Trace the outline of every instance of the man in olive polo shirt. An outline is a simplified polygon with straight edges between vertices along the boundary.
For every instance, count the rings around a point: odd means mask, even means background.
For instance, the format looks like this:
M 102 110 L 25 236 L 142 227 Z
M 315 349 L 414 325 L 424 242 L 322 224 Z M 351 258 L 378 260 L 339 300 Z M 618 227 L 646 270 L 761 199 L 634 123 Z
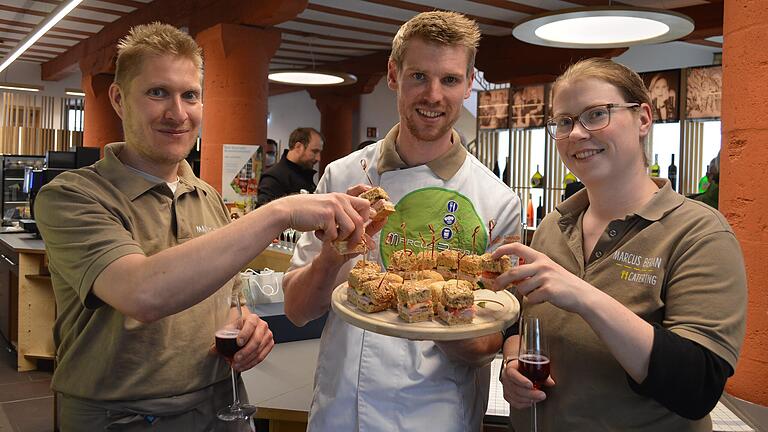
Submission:
M 104 158 L 90 167 L 63 173 L 39 192 L 34 213 L 46 244 L 58 311 L 54 332 L 58 364 L 51 386 L 60 394 L 62 431 L 119 429 L 124 430 L 205 431 L 215 429 L 216 412 L 232 401 L 227 362 L 211 351 L 215 332 L 231 317 L 230 298 L 236 273 L 288 226 L 304 231 L 315 230 L 324 241 L 339 238 L 358 242 L 370 209 L 367 201 L 342 194 L 287 197 L 276 201 L 230 224 L 225 206 L 214 188 L 195 177 L 184 159 L 195 142 L 202 117 L 200 50 L 190 36 L 170 26 L 157 23 L 134 27 L 119 45 L 115 81 L 110 88 L 110 99 L 123 124 L 126 142 L 106 145 Z M 240 348 L 231 364 L 236 371 L 247 370 L 261 362 L 273 347 L 272 335 L 265 323 L 245 309 L 237 340 Z

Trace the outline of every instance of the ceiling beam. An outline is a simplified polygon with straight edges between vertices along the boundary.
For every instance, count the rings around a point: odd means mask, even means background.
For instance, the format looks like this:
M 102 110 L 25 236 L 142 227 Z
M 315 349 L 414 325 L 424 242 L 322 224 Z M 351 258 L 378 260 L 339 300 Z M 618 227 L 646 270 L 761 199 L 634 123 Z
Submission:
M 363 0 L 368 2 L 396 8 L 418 12 L 428 12 L 436 10 L 446 10 L 444 9 L 438 8 L 409 2 L 401 0 Z M 490 25 L 505 28 L 513 28 L 514 24 L 509 22 L 463 13 L 463 15 L 474 20 L 478 23 Z
M 387 49 L 391 47 L 391 43 L 387 43 L 350 38 L 325 35 L 316 33 L 306 32 L 278 27 L 275 27 L 284 33 L 311 38 L 315 38 L 325 40 L 332 40 L 346 42 L 363 44 L 378 47 L 383 49 Z
M 95 55 L 102 60 L 114 57 L 116 43 L 134 26 L 155 21 L 161 21 L 179 27 L 187 27 L 193 36 L 200 31 L 219 23 L 227 23 L 260 26 L 269 26 L 293 18 L 305 8 L 308 0 L 278 0 L 251 2 L 236 0 L 156 0 L 105 26 L 96 35 L 80 42 L 52 60 L 42 65 L 42 80 L 59 80 L 77 67 L 81 59 Z M 91 64 L 106 66 L 101 62 L 91 62 Z M 93 54 L 102 50 L 110 51 L 106 53 Z M 98 71 L 83 71 L 85 74 Z
M 327 27 L 334 29 L 339 29 L 370 34 L 381 36 L 390 37 L 394 37 L 395 32 L 391 32 L 381 31 L 370 29 L 352 26 L 345 25 L 341 24 L 309 19 L 301 18 L 297 17 L 291 21 L 306 24 Z
M 85 5 L 81 3 L 81 4 L 77 6 L 77 9 L 111 15 L 118 16 L 123 16 L 129 13 L 120 10 L 110 9 L 103 8 Z M 57 5 L 61 4 L 61 0 L 33 0 L 37 2 Z
M 307 7 L 308 10 L 313 10 L 319 12 L 363 20 L 376 22 L 398 26 L 400 26 L 406 21 L 402 21 L 394 19 L 356 12 L 331 7 L 317 4 L 310 3 Z
M 34 10 L 21 8 L 5 5 L 0 4 L 0 10 L 22 14 L 26 14 L 36 16 L 47 17 L 51 14 L 49 12 L 45 12 Z M 70 14 L 64 17 L 62 21 L 76 22 L 95 25 L 104 26 L 110 23 L 109 21 L 104 21 L 77 17 Z
M 89 37 L 95 34 L 94 32 L 90 32 L 79 30 L 64 28 L 58 25 L 53 27 L 50 31 L 55 32 L 63 33 L 80 35 Z M 37 26 L 34 24 L 18 21 L 14 21 L 10 20 L 0 19 L 0 24 L 30 29 L 33 29 Z
M 549 10 L 537 7 L 519 3 L 505 0 L 469 0 L 475 3 L 482 4 L 498 8 L 532 15 L 550 12 Z

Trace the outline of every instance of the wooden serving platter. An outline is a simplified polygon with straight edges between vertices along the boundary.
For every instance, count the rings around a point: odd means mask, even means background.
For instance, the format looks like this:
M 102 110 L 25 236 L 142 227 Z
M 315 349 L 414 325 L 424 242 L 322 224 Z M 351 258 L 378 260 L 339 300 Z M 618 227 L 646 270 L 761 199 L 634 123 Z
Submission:
M 471 324 L 449 326 L 437 317 L 433 317 L 430 321 L 414 323 L 409 323 L 401 319 L 395 310 L 391 309 L 375 313 L 365 313 L 347 300 L 347 284 L 346 282 L 333 289 L 331 305 L 334 311 L 340 318 L 354 326 L 377 333 L 385 335 L 415 340 L 427 340 L 444 341 L 465 339 L 482 336 L 502 331 L 513 324 L 518 318 L 520 309 L 519 302 L 509 291 L 502 291 L 496 292 L 484 289 L 474 291 L 475 298 L 476 316 Z

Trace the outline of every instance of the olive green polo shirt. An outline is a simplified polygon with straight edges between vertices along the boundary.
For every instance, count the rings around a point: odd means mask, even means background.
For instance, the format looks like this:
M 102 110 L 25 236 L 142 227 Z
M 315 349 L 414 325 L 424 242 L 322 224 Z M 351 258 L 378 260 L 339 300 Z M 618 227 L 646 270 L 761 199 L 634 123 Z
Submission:
M 182 161 L 178 170 L 179 183 L 174 195 L 165 182 L 155 183 L 125 166 L 118 157 L 125 144 L 115 143 L 105 147 L 105 157 L 92 166 L 63 173 L 39 192 L 35 205 L 36 220 L 46 245 L 58 312 L 54 332 L 58 363 L 52 384 L 54 390 L 77 397 L 94 400 L 135 400 L 166 397 L 192 392 L 228 377 L 228 368 L 224 361 L 210 352 L 216 329 L 226 321 L 232 285 L 231 281 L 208 298 L 186 310 L 146 325 L 124 315 L 98 299 L 92 292 L 93 283 L 100 273 L 116 259 L 131 254 L 152 255 L 205 234 L 227 224 L 229 217 L 221 198 L 213 188 L 195 177 L 187 163 Z M 184 287 L 168 287 L 177 290 Z
M 425 164 L 432 171 L 444 181 L 450 180 L 458 171 L 462 166 L 467 155 L 467 151 L 462 144 L 458 132 L 452 130 L 451 140 L 452 146 L 447 152 L 435 159 Z M 409 167 L 401 158 L 397 151 L 397 140 L 401 124 L 397 124 L 389 131 L 382 141 L 380 148 L 380 154 L 379 161 L 377 165 L 377 172 L 380 175 L 386 172 Z
M 745 330 L 745 315 L 747 294 L 745 268 L 739 244 L 727 222 L 720 213 L 708 206 L 686 198 L 672 190 L 667 180 L 658 180 L 660 189 L 646 205 L 635 213 L 611 222 L 601 236 L 588 260 L 583 256 L 582 219 L 589 204 L 587 190 L 582 190 L 561 204 L 545 218 L 535 234 L 532 245 L 569 271 L 615 298 L 647 322 L 659 324 L 680 336 L 693 340 L 724 359 L 735 369 Z M 553 431 L 612 430 L 685 431 L 712 430 L 709 417 L 696 421 L 687 420 L 671 412 L 653 400 L 639 395 L 630 389 L 625 372 L 581 316 L 558 309 L 550 304 L 526 305 L 526 314 L 540 316 L 549 338 L 552 376 L 557 385 L 546 389 L 547 400 L 539 404 L 542 430 Z M 515 430 L 528 430 L 529 411 L 512 409 L 511 422 Z

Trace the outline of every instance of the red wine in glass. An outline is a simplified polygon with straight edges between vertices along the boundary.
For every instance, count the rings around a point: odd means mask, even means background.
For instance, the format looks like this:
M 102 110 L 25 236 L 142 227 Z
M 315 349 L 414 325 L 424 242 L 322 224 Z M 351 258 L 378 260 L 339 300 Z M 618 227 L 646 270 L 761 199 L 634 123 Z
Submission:
M 231 361 L 236 353 L 240 348 L 237 343 L 238 330 L 220 329 L 215 334 L 215 344 L 217 352 Z
M 518 369 L 522 375 L 523 375 L 531 381 L 536 389 L 541 389 L 550 373 L 550 362 L 548 357 L 540 354 L 523 354 L 518 357 Z

